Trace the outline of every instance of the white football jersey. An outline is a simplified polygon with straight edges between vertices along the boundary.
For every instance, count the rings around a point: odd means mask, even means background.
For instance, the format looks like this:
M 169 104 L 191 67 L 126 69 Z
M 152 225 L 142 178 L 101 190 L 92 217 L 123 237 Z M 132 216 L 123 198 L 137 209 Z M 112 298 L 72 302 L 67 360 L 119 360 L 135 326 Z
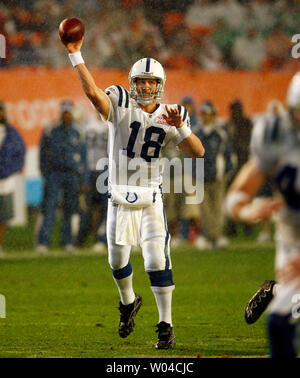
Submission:
M 293 124 L 289 114 L 273 119 L 263 118 L 258 121 L 254 128 L 251 143 L 251 152 L 252 158 L 256 165 L 269 175 L 284 198 L 287 205 L 280 211 L 278 218 L 277 233 L 277 238 L 283 242 L 296 244 L 300 246 L 300 143 L 300 128 Z
M 122 87 L 118 86 L 111 86 L 105 90 L 110 99 L 111 105 L 108 121 L 109 125 L 109 140 L 108 144 L 109 160 L 109 183 L 116 185 L 134 185 L 150 187 L 159 186 L 162 182 L 163 167 L 162 162 L 163 153 L 166 148 L 173 148 L 182 141 L 176 128 L 167 124 L 162 115 L 167 113 L 165 108 L 165 104 L 158 104 L 158 108 L 151 114 L 143 111 L 135 100 L 130 97 L 128 91 Z M 187 111 L 182 105 L 168 105 L 169 108 L 177 108 L 182 116 L 185 125 L 190 126 L 189 116 Z

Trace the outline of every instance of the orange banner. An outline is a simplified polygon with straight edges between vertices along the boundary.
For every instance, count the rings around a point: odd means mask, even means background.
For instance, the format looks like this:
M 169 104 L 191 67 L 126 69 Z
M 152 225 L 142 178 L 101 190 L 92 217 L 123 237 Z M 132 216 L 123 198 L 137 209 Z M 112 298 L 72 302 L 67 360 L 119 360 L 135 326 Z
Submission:
M 10 122 L 19 129 L 28 147 L 38 145 L 43 127 L 53 121 L 58 115 L 58 105 L 61 100 L 67 98 L 71 99 L 82 108 L 93 111 L 82 90 L 75 70 L 71 68 L 60 69 L 32 68 L 17 68 L 9 70 L 0 70 L 0 99 L 7 102 L 7 106 Z M 193 97 L 197 110 L 201 102 L 205 100 L 213 100 L 221 117 L 228 117 L 228 106 L 231 101 L 239 99 L 243 102 L 245 111 L 248 116 L 265 111 L 270 100 L 277 99 L 285 103 L 286 91 L 293 73 L 265 72 L 211 72 L 197 71 L 192 73 L 177 71 L 167 71 L 167 78 L 163 103 L 180 103 L 182 98 L 187 95 Z M 91 70 L 98 86 L 103 89 L 111 85 L 120 84 L 129 90 L 128 73 L 114 70 Z

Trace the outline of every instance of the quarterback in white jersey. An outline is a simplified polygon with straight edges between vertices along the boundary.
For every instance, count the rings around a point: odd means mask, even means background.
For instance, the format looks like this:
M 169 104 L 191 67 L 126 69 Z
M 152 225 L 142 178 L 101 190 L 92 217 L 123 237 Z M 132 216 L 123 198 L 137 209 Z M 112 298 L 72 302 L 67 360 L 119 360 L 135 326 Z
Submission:
M 132 67 L 129 74 L 130 92 L 118 85 L 102 90 L 96 86 L 95 82 L 84 63 L 80 51 L 82 40 L 66 44 L 70 59 L 77 71 L 83 89 L 92 103 L 109 125 L 109 195 L 107 223 L 108 259 L 121 299 L 119 307 L 120 313 L 119 336 L 125 339 L 133 330 L 136 315 L 142 304 L 142 298 L 134 292 L 132 282 L 132 267 L 129 261 L 131 246 L 141 244 L 145 269 L 149 276 L 152 290 L 155 297 L 159 315 L 157 349 L 165 349 L 174 348 L 175 342 L 171 312 L 172 292 L 174 288 L 169 246 L 170 238 L 165 220 L 161 187 L 161 171 L 158 164 L 164 150 L 171 141 L 193 158 L 203 157 L 204 149 L 201 142 L 190 130 L 189 119 L 186 109 L 178 105 L 163 105 L 158 102 L 162 97 L 166 78 L 164 70 L 160 63 L 151 58 L 144 58 L 136 62 Z M 131 164 L 134 159 L 144 162 L 141 176 L 139 165 Z M 145 171 L 151 171 L 151 176 L 145 175 Z M 139 180 L 133 181 L 138 172 Z
M 163 156 L 163 152 L 165 148 L 174 148 L 174 142 L 177 146 L 183 139 L 175 127 L 168 124 L 164 117 L 166 113 L 166 104 L 158 104 L 153 112 L 149 113 L 142 109 L 140 105 L 126 89 L 118 85 L 106 88 L 105 92 L 109 97 L 111 104 L 111 110 L 108 119 L 109 131 L 110 129 L 108 149 L 111 163 L 114 165 L 110 166 L 109 183 L 113 185 L 126 185 L 131 182 L 134 185 L 134 177 L 137 177 L 135 165 L 132 160 L 132 158 L 139 167 L 140 186 L 156 187 L 162 184 L 162 174 L 163 166 L 160 161 Z M 191 127 L 187 110 L 182 105 L 168 105 L 170 109 L 176 109 L 182 117 L 183 126 Z M 149 66 L 161 64 L 150 58 L 146 58 L 136 62 L 142 69 L 146 69 L 147 59 L 149 62 Z M 127 166 L 125 173 L 122 163 Z M 134 168 L 130 170 L 130 165 Z
M 288 112 L 284 116 L 279 116 L 272 120 L 268 119 L 260 119 L 254 127 L 251 143 L 251 159 L 241 170 L 229 189 L 227 200 L 228 213 L 235 219 L 250 223 L 255 223 L 271 217 L 276 212 L 276 254 L 275 265 L 277 282 L 273 281 L 264 281 L 257 292 L 251 299 L 246 307 L 245 318 L 248 323 L 254 323 L 268 306 L 268 331 L 272 357 L 296 357 L 295 336 L 300 317 L 300 186 L 300 73 L 297 73 L 291 81 L 287 97 Z M 266 182 L 267 178 L 271 178 L 276 186 L 280 194 L 278 198 L 268 199 L 258 202 L 252 201 L 259 188 Z

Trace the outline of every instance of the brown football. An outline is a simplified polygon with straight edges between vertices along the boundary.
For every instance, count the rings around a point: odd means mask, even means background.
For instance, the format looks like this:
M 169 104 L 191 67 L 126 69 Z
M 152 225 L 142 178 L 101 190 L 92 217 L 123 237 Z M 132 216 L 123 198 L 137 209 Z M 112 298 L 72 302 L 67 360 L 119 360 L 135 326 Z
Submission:
M 59 28 L 59 34 L 62 41 L 67 43 L 71 42 L 75 42 L 81 40 L 84 35 L 84 26 L 83 24 L 79 19 L 75 18 L 66 18 L 60 23 Z

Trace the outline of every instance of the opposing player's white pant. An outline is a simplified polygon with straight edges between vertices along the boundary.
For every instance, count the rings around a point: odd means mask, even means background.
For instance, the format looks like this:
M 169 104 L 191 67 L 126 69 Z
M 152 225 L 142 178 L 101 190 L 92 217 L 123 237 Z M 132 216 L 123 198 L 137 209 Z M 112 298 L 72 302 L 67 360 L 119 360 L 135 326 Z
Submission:
M 276 291 L 275 295 L 268 308 L 268 311 L 272 313 L 277 313 L 281 315 L 286 315 L 290 313 L 295 316 L 295 320 L 300 320 L 300 312 L 296 313 L 298 308 L 300 308 L 300 289 L 298 281 L 291 282 L 287 284 L 285 283 L 281 283 L 279 279 L 278 280 L 279 285 L 276 285 Z M 277 241 L 276 252 L 275 266 L 275 270 L 278 272 L 285 267 L 288 262 L 295 257 L 300 255 L 300 244 L 296 245 L 292 243 L 286 243 L 282 241 Z
M 154 272 L 168 270 L 172 269 L 170 254 L 170 236 L 168 232 L 166 219 L 164 211 L 162 196 L 158 193 L 155 203 L 143 209 L 142 214 L 140 228 L 140 243 L 144 260 L 145 272 Z M 109 200 L 108 204 L 107 221 L 107 230 L 108 256 L 110 267 L 114 270 L 119 270 L 127 266 L 129 262 L 131 246 L 125 245 L 120 245 L 116 244 L 117 205 L 115 205 Z

